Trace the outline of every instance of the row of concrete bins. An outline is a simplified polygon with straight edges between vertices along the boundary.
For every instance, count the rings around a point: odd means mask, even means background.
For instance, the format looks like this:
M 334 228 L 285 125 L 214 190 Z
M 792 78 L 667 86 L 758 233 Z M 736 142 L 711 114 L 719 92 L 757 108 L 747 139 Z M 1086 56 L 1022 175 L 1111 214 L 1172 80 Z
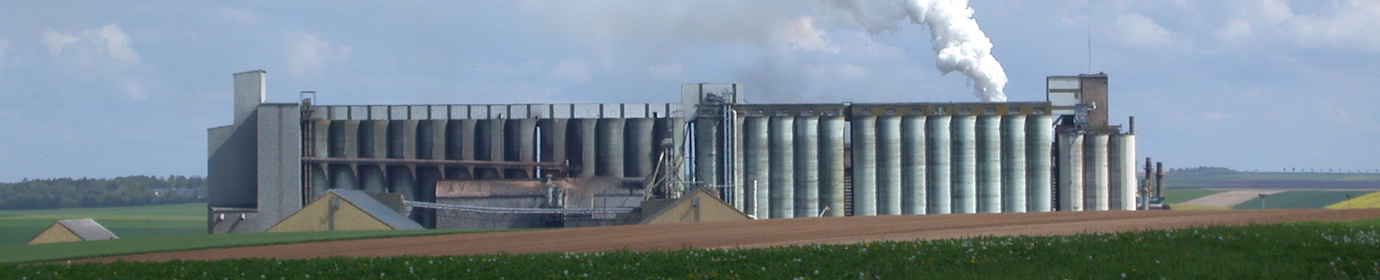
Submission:
M 651 174 L 664 141 L 686 149 L 691 181 L 720 187 L 727 202 L 761 219 L 823 216 L 1030 212 L 1126 209 L 1134 208 L 1134 134 L 1074 134 L 1056 139 L 1049 103 L 1024 103 L 808 104 L 760 105 L 699 106 L 689 126 L 680 103 L 482 105 L 318 106 L 312 111 L 304 131 L 305 157 L 544 162 L 568 165 L 568 177 L 638 178 Z M 355 189 L 403 194 L 407 199 L 434 202 L 436 181 L 538 178 L 545 174 L 540 168 L 467 167 L 391 162 L 369 163 L 307 163 L 311 198 L 333 189 Z
M 1055 132 L 1047 103 L 939 103 L 923 104 L 734 105 L 728 117 L 712 118 L 717 113 L 702 109 L 695 123 L 697 147 L 714 147 L 719 140 L 732 145 L 718 145 L 723 151 L 696 149 L 696 180 L 725 183 L 730 203 L 759 218 L 780 218 L 857 215 L 901 215 L 967 213 L 1004 213 L 1124 209 L 1134 209 L 1134 134 L 1088 135 L 1090 141 L 1077 143 L 1077 149 L 1053 147 Z M 732 154 L 735 160 L 718 160 L 715 153 Z M 735 139 L 713 139 L 704 135 L 735 135 Z M 1054 154 L 1058 152 L 1058 159 L 1077 157 L 1074 161 L 1058 163 Z M 1058 168 L 1057 178 L 1054 169 L 1071 164 L 1077 168 Z M 1075 184 L 1065 184 L 1054 179 L 1067 179 Z M 703 133 L 723 130 L 728 133 Z

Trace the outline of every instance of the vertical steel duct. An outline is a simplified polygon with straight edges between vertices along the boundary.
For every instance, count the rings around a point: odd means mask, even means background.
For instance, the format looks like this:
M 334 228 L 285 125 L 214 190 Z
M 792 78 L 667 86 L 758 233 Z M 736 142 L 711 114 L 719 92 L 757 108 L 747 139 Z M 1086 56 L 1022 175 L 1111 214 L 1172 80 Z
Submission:
M 624 132 L 626 120 L 622 118 L 603 118 L 598 121 L 597 133 L 596 166 L 596 175 L 618 178 L 625 178 Z
M 952 122 L 952 146 L 951 177 L 951 193 L 953 197 L 952 207 L 954 213 L 976 213 L 977 208 L 976 201 L 976 181 L 977 177 L 976 170 L 977 163 L 976 158 L 976 116 L 966 115 L 968 116 L 954 116 Z
M 1109 179 L 1108 186 L 1108 198 L 1109 210 L 1133 210 L 1134 206 L 1134 200 L 1127 200 L 1125 194 L 1132 191 L 1134 186 L 1134 179 L 1127 184 L 1126 175 L 1128 172 L 1134 174 L 1135 170 L 1133 153 L 1128 157 L 1125 149 L 1129 135 L 1123 134 L 1109 135 L 1108 152 L 1108 175 Z M 1129 161 L 1130 165 L 1126 165 Z M 1129 202 L 1130 206 L 1126 206 Z
M 976 154 L 977 164 L 976 168 L 977 211 L 981 213 L 1002 213 L 1002 192 L 1001 127 L 1001 117 L 997 115 L 983 115 L 977 117 L 976 130 L 977 142 Z
M 927 214 L 945 214 L 952 213 L 951 178 L 951 157 L 952 153 L 951 146 L 951 121 L 952 117 L 944 115 L 935 115 L 927 118 L 926 123 L 926 183 L 928 203 L 927 208 Z
M 1001 164 L 1002 170 L 1002 208 L 1004 213 L 1018 213 L 1027 211 L 1027 181 L 1026 148 L 1027 144 L 1026 133 L 1026 117 L 1021 115 L 1008 115 L 1003 117 L 1002 122 Z
M 653 160 L 652 156 L 655 147 L 653 137 L 654 119 L 648 118 L 636 118 L 627 120 L 627 131 L 625 138 L 626 149 L 625 149 L 627 165 L 625 169 L 627 177 L 639 178 L 643 178 L 650 174 L 653 167 Z
M 769 122 L 767 117 L 749 117 L 745 119 L 743 133 L 745 140 L 745 147 L 744 166 L 745 176 L 743 181 L 745 193 L 745 199 L 744 208 L 746 213 L 755 215 L 763 219 L 770 218 L 770 166 Z
M 1053 159 L 1052 148 L 1053 142 L 1052 119 L 1051 115 L 1031 115 L 1026 118 L 1026 139 L 1026 172 L 1027 212 L 1047 212 L 1052 211 L 1052 163 Z
M 1083 150 L 1083 135 L 1074 133 L 1060 133 L 1058 136 L 1059 162 L 1058 166 L 1060 171 L 1058 188 L 1059 204 L 1059 211 L 1083 211 L 1083 205 L 1084 161 Z
M 821 118 L 820 129 L 821 135 L 819 144 L 820 166 L 820 205 L 829 209 L 824 216 L 841 217 L 845 215 L 845 196 L 844 189 L 845 175 L 844 142 L 845 138 L 844 131 L 845 122 L 842 116 L 827 116 Z
M 553 119 L 542 119 L 538 123 L 541 133 L 540 145 L 541 149 L 540 160 L 544 162 L 565 163 L 567 159 L 567 145 L 568 127 L 569 123 L 568 119 Z
M 878 118 L 877 125 L 877 147 L 876 151 L 877 163 L 877 211 L 879 215 L 902 215 L 902 203 L 901 148 L 901 118 L 897 116 L 883 116 Z
M 1108 135 L 1104 134 L 1085 135 L 1084 160 L 1084 207 L 1085 211 L 1106 211 L 1109 207 L 1109 192 Z
M 922 115 L 917 116 L 913 115 L 903 117 L 901 123 L 901 200 L 901 214 L 911 215 L 927 213 L 926 164 L 926 138 L 925 127 L 926 117 Z
M 814 217 L 819 215 L 819 158 L 818 154 L 819 148 L 819 117 L 807 116 L 795 117 L 794 124 L 795 141 L 794 170 L 795 217 Z
M 691 181 L 700 181 L 706 186 L 710 186 L 720 183 L 719 179 L 720 145 L 720 121 L 714 118 L 701 116 L 694 119 L 695 163 L 694 173 L 696 177 Z
M 876 134 L 876 126 L 877 116 L 855 116 L 852 120 L 852 190 L 852 210 L 854 216 L 871 216 L 877 214 L 877 196 L 876 191 L 877 187 Z
M 793 117 L 785 116 L 777 116 L 770 119 L 770 178 L 771 218 L 794 218 L 794 136 L 793 131 L 794 121 Z

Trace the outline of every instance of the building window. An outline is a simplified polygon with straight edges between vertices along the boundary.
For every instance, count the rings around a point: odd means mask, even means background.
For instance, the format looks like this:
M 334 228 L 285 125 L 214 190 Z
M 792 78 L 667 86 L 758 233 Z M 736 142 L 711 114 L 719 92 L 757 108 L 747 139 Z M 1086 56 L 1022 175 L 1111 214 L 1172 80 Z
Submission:
M 996 108 L 990 107 L 985 107 L 987 108 L 983 108 L 983 114 L 986 115 L 992 115 L 996 114 Z
M 959 108 L 959 114 L 962 115 L 967 115 L 971 114 L 971 108 Z

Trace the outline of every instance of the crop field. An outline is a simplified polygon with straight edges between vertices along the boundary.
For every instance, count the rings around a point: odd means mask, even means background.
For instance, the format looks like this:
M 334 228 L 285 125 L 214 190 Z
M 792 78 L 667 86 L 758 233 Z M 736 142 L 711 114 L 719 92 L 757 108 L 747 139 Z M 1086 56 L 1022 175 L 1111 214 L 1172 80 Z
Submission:
M 19 244 L 25 243 L 58 220 L 84 218 L 92 218 L 121 238 L 199 234 L 205 234 L 206 228 L 205 216 L 206 210 L 206 203 L 127 207 L 51 209 L 43 210 L 10 210 L 0 211 L 0 245 Z
M 1319 209 L 1348 199 L 1348 195 L 1351 197 L 1358 197 L 1371 193 L 1371 191 L 1290 191 L 1273 194 L 1265 197 L 1264 204 L 1264 209 Z M 1236 205 L 1232 209 L 1244 210 L 1249 209 L 1261 209 L 1261 198 L 1255 198 Z
M 1380 192 L 1374 192 L 1358 197 L 1355 196 L 1351 199 L 1326 206 L 1327 209 L 1355 209 L 1376 208 L 1380 208 Z
M 134 263 L 128 262 L 30 265 L 0 265 L 0 279 L 84 279 L 136 277 L 166 279 L 206 278 L 259 279 L 718 279 L 1092 279 L 1120 278 L 1135 279 L 1270 279 L 1380 278 L 1380 242 L 1380 227 L 1372 220 L 1352 223 L 1301 223 L 1159 230 L 1126 233 L 1061 236 L 981 237 L 924 241 L 878 242 L 844 245 L 812 245 L 747 249 L 701 249 L 668 251 L 473 255 L 469 256 L 332 258 L 293 260 L 265 259 L 241 259 L 217 261 L 174 261 L 159 263 Z
M 1194 188 L 1168 188 L 1164 190 L 1165 192 L 1165 204 L 1178 204 L 1205 196 L 1222 192 L 1218 190 L 1213 190 Z

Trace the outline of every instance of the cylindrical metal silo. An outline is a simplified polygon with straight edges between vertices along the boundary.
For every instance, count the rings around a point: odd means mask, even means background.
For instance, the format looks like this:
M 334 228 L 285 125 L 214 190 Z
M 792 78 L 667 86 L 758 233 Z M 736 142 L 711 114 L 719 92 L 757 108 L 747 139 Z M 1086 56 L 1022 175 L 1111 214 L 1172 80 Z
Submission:
M 901 194 L 902 200 L 902 215 L 927 214 L 926 154 L 926 135 L 925 131 L 926 117 L 921 115 L 919 116 L 906 116 L 902 118 L 901 129 L 901 144 L 902 190 Z
M 1104 134 L 1085 135 L 1084 152 L 1084 207 L 1085 211 L 1106 211 L 1109 207 L 1109 194 L 1108 135 Z
M 596 166 L 597 166 L 596 174 L 598 175 L 616 178 L 624 178 L 625 174 L 624 135 L 626 119 L 620 118 L 603 118 L 598 121 L 597 130 Z
M 720 153 L 721 123 L 719 119 L 704 117 L 699 117 L 694 120 L 694 127 L 695 131 L 693 136 L 695 143 L 695 164 L 694 171 L 695 177 L 690 180 L 704 183 L 706 187 L 712 185 L 719 184 L 719 169 Z
M 841 217 L 845 215 L 845 195 L 844 191 L 845 173 L 844 144 L 845 137 L 844 118 L 840 116 L 827 116 L 820 119 L 820 140 L 819 144 L 820 166 L 820 204 L 821 209 L 825 207 L 829 209 L 824 216 Z
M 1003 117 L 1002 124 L 1002 205 L 1003 213 L 1018 213 L 1027 211 L 1026 172 L 1026 117 L 1021 115 L 1008 115 Z
M 648 118 L 635 118 L 627 120 L 627 130 L 625 136 L 625 160 L 627 164 L 625 170 L 625 175 L 634 178 L 643 178 L 650 174 L 653 167 L 653 162 L 652 155 L 655 147 L 653 137 L 654 119 Z
M 770 154 L 769 117 L 749 117 L 744 120 L 743 131 L 745 146 L 744 165 L 745 177 L 743 181 L 745 198 L 744 207 L 746 213 L 754 215 L 761 219 L 770 218 Z
M 984 115 L 977 117 L 976 130 L 976 169 L 977 213 L 1000 213 L 1002 208 L 1001 139 L 1001 117 L 997 115 Z
M 1121 148 L 1117 151 L 1123 155 L 1121 157 L 1122 171 L 1121 179 L 1122 183 L 1122 192 L 1121 194 L 1122 206 L 1121 210 L 1136 210 L 1136 191 L 1139 184 L 1136 180 L 1136 134 L 1122 134 Z
M 951 178 L 951 157 L 952 153 L 951 144 L 951 116 L 937 115 L 926 118 L 926 182 L 928 203 L 927 208 L 927 214 L 945 214 L 952 213 Z
M 794 117 L 779 116 L 770 118 L 770 160 L 769 164 L 770 170 L 770 198 L 771 218 L 794 218 L 794 130 Z
M 386 193 L 388 189 L 382 169 L 377 166 L 370 165 L 368 166 L 360 166 L 360 181 L 363 190 L 371 192 Z
M 901 204 L 902 200 L 901 155 L 901 118 L 897 116 L 880 116 L 877 122 L 877 211 L 879 215 L 898 215 L 902 214 Z
M 587 178 L 596 176 L 597 166 L 597 158 L 596 153 L 598 142 L 596 141 L 597 135 L 596 129 L 598 120 L 591 118 L 585 119 L 575 119 L 576 123 L 573 128 L 574 132 L 571 138 L 579 141 L 578 145 L 574 145 L 569 151 L 567 156 L 572 158 L 572 164 L 579 168 L 578 177 L 583 178 Z
M 1137 185 L 1136 172 L 1135 134 L 1120 134 L 1112 136 L 1109 145 L 1110 152 L 1109 162 L 1111 170 L 1109 173 L 1111 182 L 1110 191 L 1110 210 L 1135 210 L 1135 201 Z
M 1052 211 L 1052 182 L 1053 174 L 1052 168 L 1053 158 L 1052 147 L 1054 140 L 1052 128 L 1052 116 L 1043 114 L 1026 116 L 1026 172 L 1027 212 L 1047 212 Z
M 976 116 L 953 116 L 952 125 L 952 140 L 951 182 L 951 193 L 954 197 L 951 205 L 953 213 L 976 213 L 977 208 L 976 199 L 977 188 L 976 181 L 977 177 L 976 168 L 977 164 L 976 157 Z
M 1058 137 L 1059 161 L 1059 168 L 1060 174 L 1058 187 L 1059 211 L 1083 211 L 1084 177 L 1083 135 L 1072 133 L 1060 133 Z
M 852 212 L 854 216 L 871 216 L 877 214 L 877 165 L 876 144 L 877 140 L 876 125 L 877 118 L 873 116 L 854 116 L 851 122 L 852 126 L 852 201 Z
M 818 155 L 819 145 L 819 117 L 807 116 L 795 117 L 794 126 L 794 138 L 795 142 L 794 153 L 794 171 L 795 217 L 814 217 L 819 215 L 819 159 Z

